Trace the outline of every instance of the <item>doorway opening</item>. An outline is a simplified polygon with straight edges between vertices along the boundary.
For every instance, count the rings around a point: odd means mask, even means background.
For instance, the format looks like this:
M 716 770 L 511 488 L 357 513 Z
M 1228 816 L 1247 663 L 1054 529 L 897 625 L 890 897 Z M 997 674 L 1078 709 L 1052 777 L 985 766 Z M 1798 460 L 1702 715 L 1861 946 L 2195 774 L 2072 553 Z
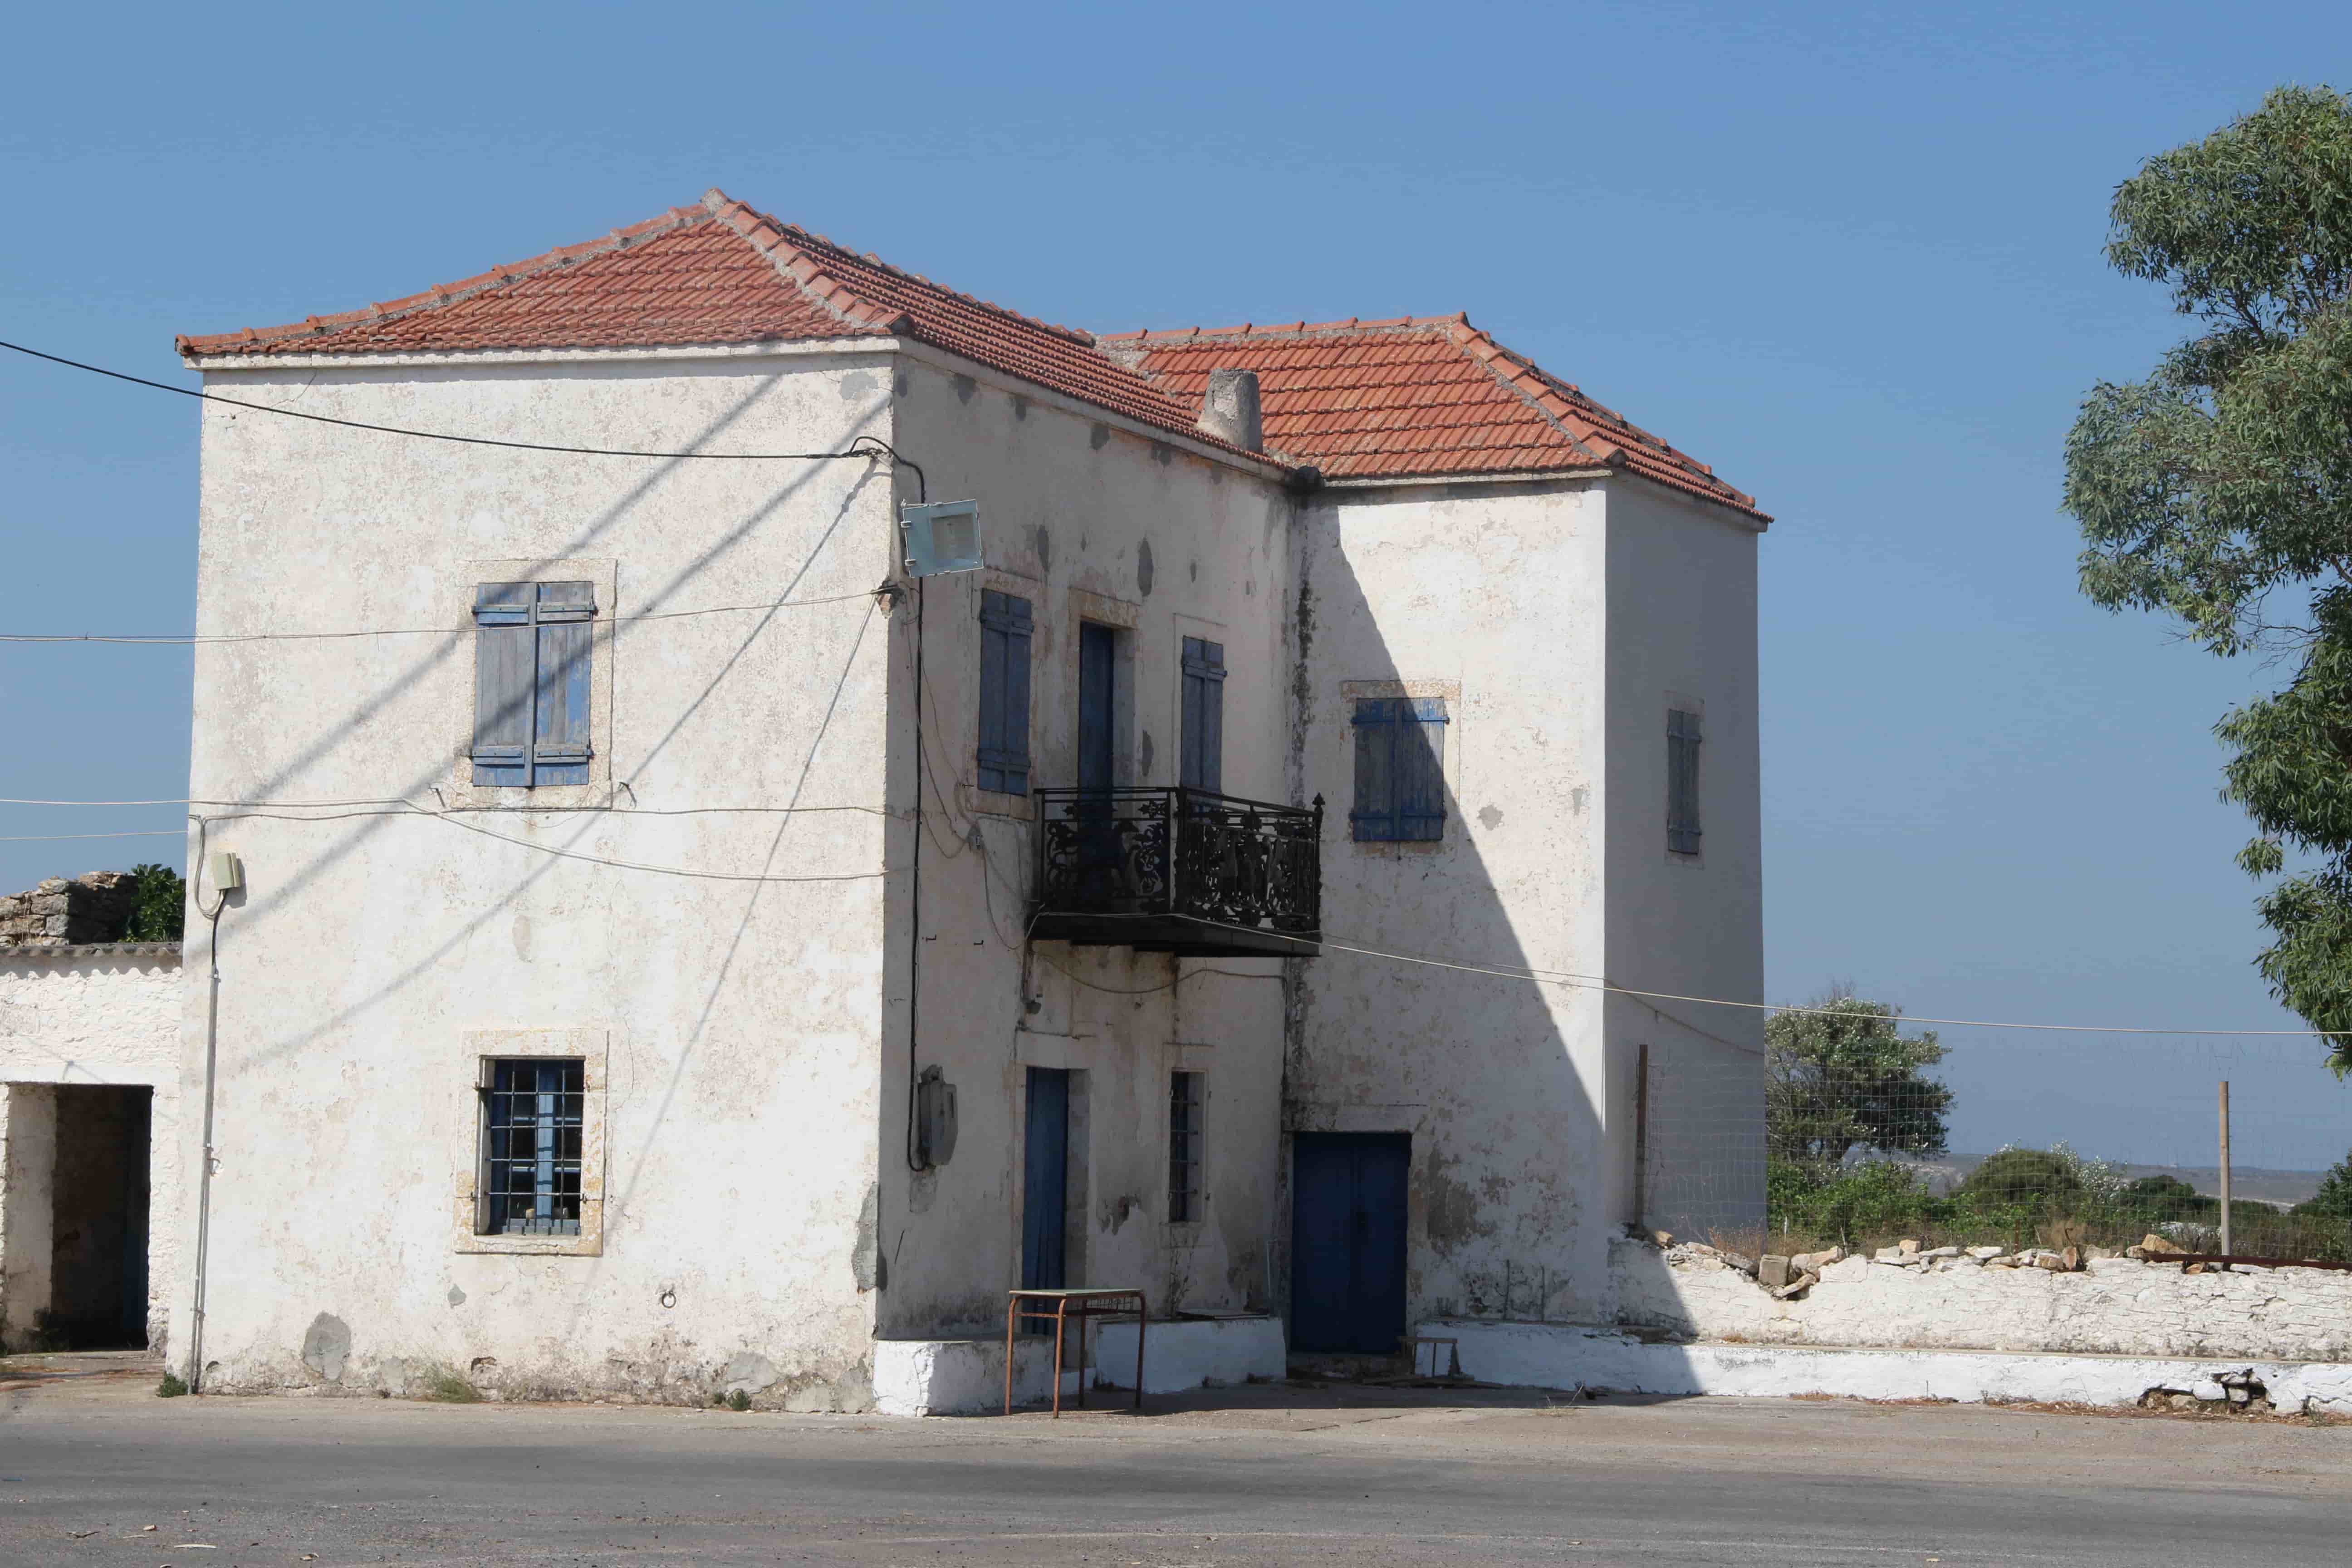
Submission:
M 1395 1354 L 1406 1331 L 1406 1220 L 1411 1139 L 1406 1133 L 1301 1133 L 1293 1139 L 1293 1258 L 1291 1348 L 1307 1352 Z
M 1066 1289 L 1068 1278 L 1066 1216 L 1068 1189 L 1070 1071 L 1034 1067 L 1027 1068 L 1024 1126 L 1021 1287 L 1026 1289 Z
M 148 1342 L 148 1278 L 152 1087 L 70 1084 L 8 1084 L 9 1178 L 0 1237 L 9 1289 L 0 1336 L 8 1349 L 93 1350 L 144 1348 Z

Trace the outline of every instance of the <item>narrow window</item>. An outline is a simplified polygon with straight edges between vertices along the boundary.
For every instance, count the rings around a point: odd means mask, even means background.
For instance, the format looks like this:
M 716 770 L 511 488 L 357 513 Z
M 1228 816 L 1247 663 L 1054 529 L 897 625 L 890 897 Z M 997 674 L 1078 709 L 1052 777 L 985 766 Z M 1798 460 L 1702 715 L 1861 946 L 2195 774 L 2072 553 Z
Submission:
M 1176 1072 L 1171 1075 L 1169 1161 L 1168 1219 L 1172 1223 L 1192 1223 L 1202 1218 L 1202 1172 L 1204 1087 L 1204 1075 L 1197 1072 Z
M 1698 781 L 1699 775 L 1700 716 L 1696 712 L 1671 708 L 1667 715 L 1667 786 L 1666 798 L 1667 846 L 1672 854 L 1695 855 L 1699 852 L 1701 837 Z
M 471 754 L 474 784 L 528 787 L 589 783 L 590 675 L 594 601 L 593 584 L 583 582 L 483 584 L 477 591 L 477 713 Z
M 1443 837 L 1445 816 L 1443 759 L 1444 729 L 1448 721 L 1444 698 L 1359 699 L 1354 704 L 1353 723 L 1356 741 L 1355 794 L 1350 820 L 1353 839 L 1366 842 L 1439 841 Z
M 482 1203 L 478 1229 L 485 1235 L 573 1236 L 580 1235 L 585 1060 L 578 1058 L 486 1058 L 482 1099 Z
M 1032 614 L 1028 599 L 986 589 L 982 595 L 982 652 L 979 739 L 977 756 L 979 788 L 1000 793 L 1024 795 L 1029 787 L 1029 706 Z
M 1182 682 L 1181 749 L 1179 784 L 1185 787 L 1222 793 L 1223 689 L 1225 675 L 1223 644 L 1200 638 L 1182 638 Z

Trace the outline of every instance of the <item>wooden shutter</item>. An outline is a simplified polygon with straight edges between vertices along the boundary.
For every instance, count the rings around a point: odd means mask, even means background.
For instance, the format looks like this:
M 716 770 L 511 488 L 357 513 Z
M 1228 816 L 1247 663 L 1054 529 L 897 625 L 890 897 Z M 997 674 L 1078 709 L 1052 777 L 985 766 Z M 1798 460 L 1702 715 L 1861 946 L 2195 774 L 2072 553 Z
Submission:
M 519 786 L 587 783 L 591 743 L 591 668 L 595 606 L 593 584 L 583 582 L 484 584 L 477 591 L 476 721 L 471 756 L 476 784 Z
M 472 750 L 473 781 L 476 784 L 524 785 L 530 784 L 536 661 L 533 619 L 534 584 L 524 583 L 479 584 L 477 592 L 476 720 Z
M 590 674 L 594 609 L 593 584 L 583 581 L 538 584 L 536 717 L 533 736 L 533 784 L 584 784 L 589 782 L 590 734 Z
M 1443 763 L 1446 715 L 1443 699 L 1399 700 L 1395 727 L 1396 838 L 1404 841 L 1434 841 L 1442 839 L 1445 816 L 1445 792 Z
M 1396 838 L 1396 798 L 1393 766 L 1396 700 L 1384 699 L 1357 700 L 1353 712 L 1356 759 L 1353 805 L 1350 814 L 1351 835 L 1357 841 L 1388 841 Z
M 1179 784 L 1184 786 L 1222 794 L 1222 750 L 1223 688 L 1226 674 L 1222 644 L 1200 638 L 1182 638 L 1182 706 Z
M 1444 738 L 1447 717 L 1443 699 L 1367 699 L 1356 700 L 1352 721 L 1356 741 L 1355 795 L 1350 818 L 1352 838 L 1358 841 L 1433 841 L 1442 839 L 1444 821 Z
M 1700 847 L 1701 834 L 1698 789 L 1700 724 L 1697 713 L 1670 708 L 1667 717 L 1667 835 L 1670 852 L 1696 855 Z
M 982 598 L 982 653 L 979 736 L 977 761 L 979 788 L 1003 793 L 1026 794 L 1029 776 L 1030 661 L 1033 624 L 1031 604 L 1026 598 L 985 589 Z

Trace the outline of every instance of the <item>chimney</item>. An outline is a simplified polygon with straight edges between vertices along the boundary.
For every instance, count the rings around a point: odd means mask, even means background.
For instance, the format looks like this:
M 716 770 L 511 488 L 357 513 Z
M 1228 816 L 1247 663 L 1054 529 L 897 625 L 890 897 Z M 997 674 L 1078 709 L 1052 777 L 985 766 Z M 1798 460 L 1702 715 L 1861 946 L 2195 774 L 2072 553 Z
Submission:
M 1255 372 L 1219 367 L 1210 371 L 1202 408 L 1196 421 L 1198 429 L 1246 450 L 1258 451 L 1264 447 L 1259 382 Z

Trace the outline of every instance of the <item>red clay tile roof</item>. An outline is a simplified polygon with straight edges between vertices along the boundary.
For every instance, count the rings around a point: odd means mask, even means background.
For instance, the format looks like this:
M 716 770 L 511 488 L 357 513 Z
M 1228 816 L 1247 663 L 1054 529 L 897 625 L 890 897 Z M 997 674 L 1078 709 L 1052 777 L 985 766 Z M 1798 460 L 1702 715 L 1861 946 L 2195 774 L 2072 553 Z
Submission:
M 1507 475 L 1607 467 L 1621 468 L 1769 521 L 1748 496 L 1717 479 L 1711 469 L 1501 346 L 1458 316 L 1118 333 L 1098 339 L 1102 351 L 1132 365 L 1190 408 L 1198 409 L 1213 368 L 1246 369 L 1259 376 L 1265 447 L 1293 464 L 1313 464 L 1332 479 Z
M 682 207 L 606 237 L 366 309 L 278 327 L 178 339 L 181 353 L 200 356 L 344 354 L 702 345 L 891 336 L 910 337 L 1097 406 L 1226 450 L 1241 450 L 1194 428 L 1194 413 L 1127 367 L 1095 351 L 1090 336 L 972 299 L 762 215 L 713 189 L 699 207 Z
M 1212 368 L 1254 369 L 1260 377 L 1267 458 L 1318 467 L 1332 479 L 1528 474 L 1571 468 L 1620 468 L 1763 519 L 1751 499 L 1713 477 L 1712 471 L 1497 344 L 1462 316 L 1134 333 L 1100 340 L 974 300 L 757 212 L 713 189 L 702 201 L 604 237 L 364 309 L 274 328 L 179 338 L 183 355 L 215 357 L 688 346 L 904 335 L 1144 424 L 1238 452 L 1193 425 Z

